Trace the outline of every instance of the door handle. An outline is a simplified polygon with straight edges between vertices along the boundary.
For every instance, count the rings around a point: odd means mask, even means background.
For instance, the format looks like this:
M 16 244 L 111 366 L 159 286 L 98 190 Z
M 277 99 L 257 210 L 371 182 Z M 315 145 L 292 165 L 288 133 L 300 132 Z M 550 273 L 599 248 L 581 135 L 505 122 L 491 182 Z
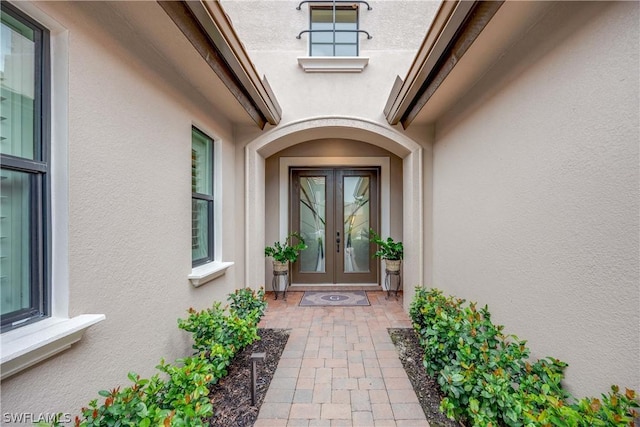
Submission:
M 336 242 L 337 252 L 338 254 L 340 251 L 340 241 L 341 243 L 340 236 L 340 232 L 337 232 Z

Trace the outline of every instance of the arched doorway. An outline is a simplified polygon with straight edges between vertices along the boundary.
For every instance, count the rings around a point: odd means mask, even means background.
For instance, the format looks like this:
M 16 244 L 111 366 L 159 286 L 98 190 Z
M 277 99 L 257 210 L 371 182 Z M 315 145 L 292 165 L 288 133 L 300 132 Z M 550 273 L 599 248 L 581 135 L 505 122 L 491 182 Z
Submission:
M 413 286 L 424 283 L 425 277 L 423 197 L 423 148 L 415 141 L 387 126 L 363 119 L 329 117 L 303 120 L 279 126 L 250 142 L 245 149 L 245 175 L 246 179 L 245 210 L 246 215 L 245 228 L 245 282 L 247 286 L 255 287 L 262 286 L 268 281 L 267 263 L 257 261 L 264 260 L 263 249 L 266 241 L 266 216 L 267 208 L 265 180 L 266 159 L 283 150 L 308 141 L 331 138 L 346 139 L 357 141 L 362 141 L 388 151 L 401 159 L 402 165 L 402 202 L 401 235 L 396 237 L 404 241 L 406 254 L 405 263 L 404 282 Z M 279 214 L 278 237 L 283 240 L 289 229 L 289 218 Z M 413 288 L 405 287 L 405 308 L 413 295 Z M 380 225 L 381 235 L 389 235 L 388 223 L 383 220 Z M 280 195 L 278 205 L 283 202 Z M 270 207 L 273 201 L 268 200 Z

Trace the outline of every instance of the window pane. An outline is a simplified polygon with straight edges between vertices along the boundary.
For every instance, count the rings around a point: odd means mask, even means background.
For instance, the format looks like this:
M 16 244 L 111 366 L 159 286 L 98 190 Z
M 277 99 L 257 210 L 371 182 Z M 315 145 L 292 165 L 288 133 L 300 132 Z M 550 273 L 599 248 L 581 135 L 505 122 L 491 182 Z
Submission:
M 325 43 L 329 44 L 333 44 L 334 40 L 333 41 L 334 33 L 332 29 L 331 31 L 323 32 L 314 32 L 310 33 L 310 36 L 311 44 Z
M 194 128 L 192 131 L 192 192 L 209 195 L 213 195 L 213 172 L 212 163 L 213 159 L 212 150 L 212 140 Z
M 5 315 L 31 306 L 30 271 L 30 266 L 32 262 L 30 246 L 32 232 L 29 221 L 32 216 L 30 187 L 29 182 L 30 175 L 26 173 L 1 169 L 0 174 L 0 294 L 1 315 Z
M 333 51 L 333 45 L 313 45 L 311 48 L 311 56 L 334 56 Z
M 192 260 L 195 261 L 209 258 L 209 223 L 212 207 L 212 202 L 206 200 L 192 199 Z
M 35 81 L 35 39 L 34 30 L 20 22 L 3 11 L 1 19 L 0 50 L 0 74 L 2 78 L 0 86 L 0 153 L 33 159 L 35 155 L 34 120 L 36 86 Z
M 316 30 L 333 30 L 333 23 L 331 22 L 312 22 L 311 27 L 311 29 Z
M 336 11 L 336 23 L 351 23 L 355 25 L 357 21 L 357 11 L 355 10 L 349 10 L 339 9 L 337 10 Z
M 357 45 L 336 45 L 336 55 L 334 56 L 357 56 L 358 54 L 357 49 Z
M 336 37 L 335 42 L 339 44 L 347 43 L 350 44 L 354 44 L 354 46 L 357 42 L 358 33 L 356 32 L 336 32 Z
M 333 23 L 333 11 L 330 9 L 322 9 L 313 8 L 311 11 L 311 19 L 312 25 L 316 23 Z

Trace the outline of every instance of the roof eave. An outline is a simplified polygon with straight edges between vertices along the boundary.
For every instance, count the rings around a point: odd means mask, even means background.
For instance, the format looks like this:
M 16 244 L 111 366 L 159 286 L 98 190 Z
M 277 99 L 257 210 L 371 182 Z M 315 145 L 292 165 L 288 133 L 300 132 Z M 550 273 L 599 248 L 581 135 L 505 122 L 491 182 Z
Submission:
M 496 13 L 505 1 L 489 1 L 445 0 L 441 5 L 425 37 L 407 74 L 405 79 L 397 78 L 385 106 L 384 113 L 387 120 L 392 126 L 401 123 L 404 128 L 408 127 L 441 84 Z
M 172 1 L 158 0 L 159 4 L 182 32 L 257 125 L 262 129 L 268 123 L 276 126 L 281 118 L 281 109 L 274 94 L 265 77 L 261 79 L 258 74 L 224 10 L 218 1 L 206 0 Z

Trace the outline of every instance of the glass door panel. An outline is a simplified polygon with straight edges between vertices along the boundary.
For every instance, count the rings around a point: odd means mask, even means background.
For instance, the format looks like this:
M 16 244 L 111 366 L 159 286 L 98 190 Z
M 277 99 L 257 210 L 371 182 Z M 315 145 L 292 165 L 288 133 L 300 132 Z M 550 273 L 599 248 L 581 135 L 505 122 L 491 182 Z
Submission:
M 336 197 L 340 207 L 336 213 L 336 221 L 340 226 L 343 236 L 339 257 L 336 261 L 335 283 L 353 284 L 358 283 L 378 283 L 378 264 L 372 256 L 374 249 L 369 239 L 369 229 L 378 227 L 378 192 L 377 185 L 378 169 L 336 169 Z
M 343 202 L 344 236 L 345 240 L 344 251 L 344 272 L 369 272 L 369 261 L 370 253 L 369 248 L 370 244 L 369 239 L 370 218 L 369 211 L 369 195 L 370 181 L 369 177 L 344 177 L 343 182 Z
M 299 268 L 301 272 L 326 272 L 326 267 L 325 263 L 326 255 L 326 176 L 318 176 L 316 177 L 300 177 L 299 182 L 299 230 L 309 248 L 301 252 L 299 260 L 300 264 Z
M 302 251 L 298 260 L 292 267 L 292 284 L 335 284 L 378 283 L 378 264 L 371 256 L 373 248 L 369 238 L 369 228 L 377 228 L 378 211 L 377 169 L 294 169 L 291 173 L 291 231 L 299 231 L 309 248 Z
M 297 262 L 293 264 L 292 273 L 292 283 L 304 283 L 308 284 L 333 283 L 334 258 L 332 252 L 335 251 L 333 215 L 334 197 L 334 189 L 333 172 L 329 170 L 293 170 L 291 176 L 291 231 L 296 231 L 300 233 L 309 248 L 301 252 Z

